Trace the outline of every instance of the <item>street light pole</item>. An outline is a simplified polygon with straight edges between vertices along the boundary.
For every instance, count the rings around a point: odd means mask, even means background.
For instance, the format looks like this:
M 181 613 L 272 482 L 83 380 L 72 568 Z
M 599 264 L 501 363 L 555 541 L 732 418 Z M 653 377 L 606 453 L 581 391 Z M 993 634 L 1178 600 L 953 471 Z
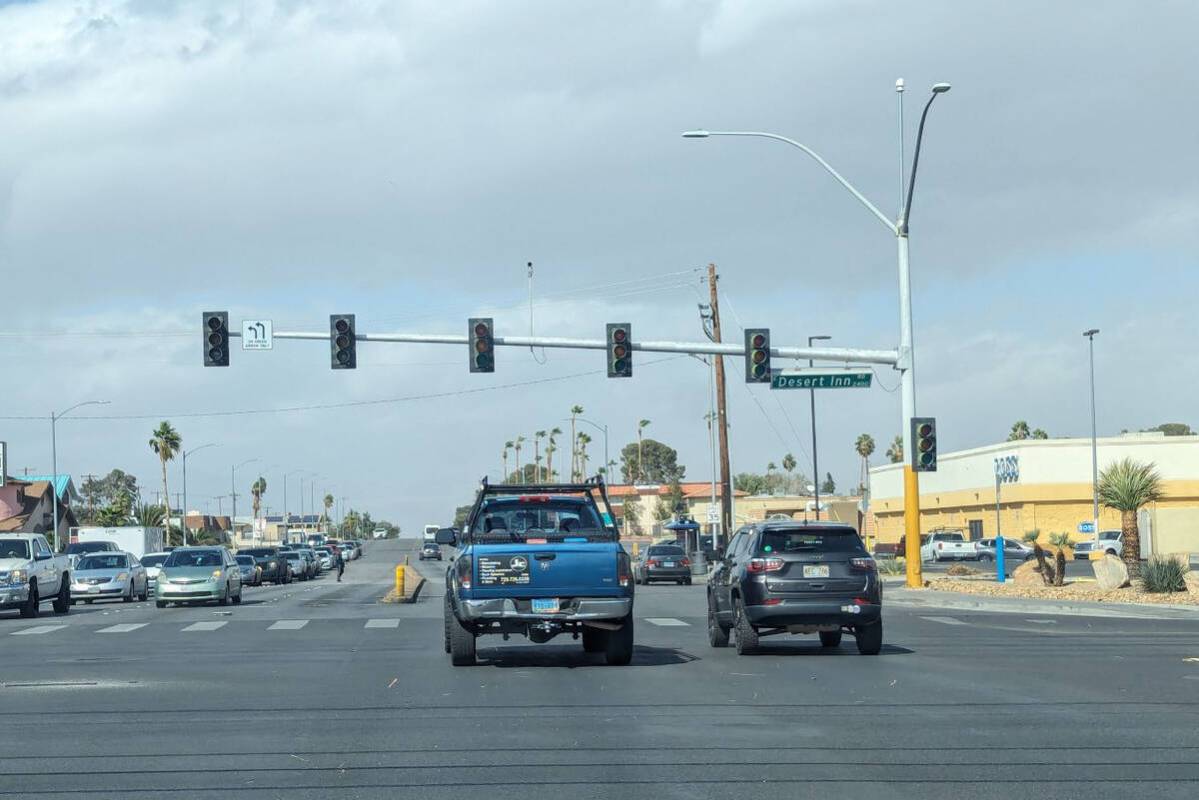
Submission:
M 820 518 L 820 486 L 818 470 L 817 449 L 817 433 L 815 399 L 814 389 L 810 389 L 810 401 L 812 444 L 813 475 L 815 510 L 815 518 L 818 522 Z M 811 349 L 813 341 L 822 340 L 829 340 L 833 337 L 826 335 L 808 336 L 808 345 Z M 809 367 L 814 367 L 814 360 L 809 358 Z
M 187 509 L 187 459 L 190 454 L 202 449 L 215 446 L 212 442 L 189 450 L 185 450 L 182 455 L 183 487 L 183 502 L 181 512 L 181 529 L 183 541 L 183 546 L 187 546 L 187 525 L 186 521 Z M 169 530 L 169 521 L 168 523 L 168 532 Z
M 1099 333 L 1099 329 L 1089 329 L 1082 334 L 1089 340 L 1090 387 L 1091 397 L 1091 434 L 1092 468 L 1093 510 L 1093 539 L 1097 544 L 1099 540 L 1099 531 L 1098 518 L 1099 514 L 1098 499 L 1097 436 L 1094 358 L 1094 336 Z
M 78 408 L 90 405 L 107 405 L 110 401 L 84 401 L 68 408 L 62 412 L 56 413 L 52 411 L 50 417 L 51 423 L 52 459 L 51 492 L 52 496 L 54 535 L 54 545 L 61 553 L 65 548 L 65 544 L 61 541 L 62 537 L 59 536 L 59 516 L 57 494 L 57 486 L 58 480 L 56 454 L 56 421 Z
M 602 426 L 590 420 L 579 417 L 574 418 L 591 426 L 602 433 L 604 437 L 604 457 L 605 475 L 607 470 L 609 462 L 608 432 L 608 428 L 606 424 Z M 567 418 L 562 421 L 569 421 Z M 606 479 L 604 483 L 609 483 Z
M 950 83 L 936 83 L 931 88 L 931 95 L 923 110 L 918 130 L 906 195 L 897 220 L 893 222 L 812 149 L 792 139 L 776 134 L 757 131 L 719 131 L 693 130 L 682 133 L 684 138 L 707 138 L 711 136 L 745 136 L 772 139 L 796 147 L 814 160 L 871 212 L 897 238 L 899 291 L 900 331 L 896 368 L 901 371 L 901 433 L 907 462 L 904 467 L 904 517 L 906 542 L 907 582 L 908 587 L 919 587 L 923 584 L 919 554 L 919 491 L 917 475 L 911 465 L 911 420 L 916 414 L 908 237 L 911 203 L 925 124 L 929 108 L 937 96 L 950 90 Z

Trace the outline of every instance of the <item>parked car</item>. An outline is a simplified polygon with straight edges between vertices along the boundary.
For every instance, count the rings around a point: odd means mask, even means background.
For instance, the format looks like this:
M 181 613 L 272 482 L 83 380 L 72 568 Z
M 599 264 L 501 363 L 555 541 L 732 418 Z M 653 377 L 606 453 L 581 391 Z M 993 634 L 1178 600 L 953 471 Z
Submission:
M 333 554 L 330 548 L 326 546 L 322 546 L 315 549 L 315 552 L 322 568 L 326 570 L 332 569 L 333 563 Z
M 149 591 L 153 593 L 158 574 L 162 565 L 169 556 L 169 552 L 151 553 L 140 559 L 142 565 L 146 570 Z
M 315 550 L 309 547 L 303 547 L 299 549 L 309 563 L 309 573 L 312 578 L 318 577 L 321 573 L 323 568 Z
M 654 581 L 668 581 L 688 585 L 692 584 L 691 571 L 691 563 L 682 547 L 678 545 L 664 544 L 649 546 L 634 564 L 634 577 L 638 584 L 647 585 Z
M 1097 541 L 1093 539 L 1082 540 L 1071 544 L 1075 560 L 1088 560 L 1093 552 L 1101 552 L 1119 557 L 1123 551 L 1122 530 L 1104 530 L 1099 532 Z
M 423 544 L 419 553 L 419 560 L 431 559 L 442 560 L 442 554 L 441 547 L 434 542 L 427 542 Z
M 357 551 L 353 542 L 354 541 L 346 540 L 339 545 L 342 553 L 343 559 L 348 562 L 354 560 L 357 556 Z
M 161 568 L 156 587 L 156 606 L 163 609 L 169 603 L 218 601 L 222 606 L 229 603 L 240 604 L 242 597 L 242 586 L 240 568 L 233 555 L 224 547 L 200 546 L 175 548 Z
M 128 603 L 136 599 L 144 601 L 148 598 L 148 579 L 146 570 L 136 557 L 128 553 L 116 553 L 101 552 L 82 555 L 76 563 L 72 578 L 71 593 L 73 602 L 81 601 L 88 604 L 100 599 L 119 599 Z
M 938 562 L 944 560 L 977 560 L 978 554 L 974 542 L 968 541 L 961 531 L 940 531 L 931 533 L 921 547 L 921 561 L 927 561 Z
M 262 571 L 254 556 L 246 554 L 239 554 L 234 556 L 240 571 L 243 585 L 258 586 L 262 584 Z
M 290 583 L 291 575 L 287 559 L 280 556 L 280 548 L 274 547 L 243 548 L 237 553 L 253 556 L 261 569 L 260 581 L 281 584 Z
M 69 559 L 70 566 L 73 567 L 80 556 L 90 553 L 99 552 L 122 552 L 116 543 L 108 540 L 92 540 L 94 541 L 74 542 L 68 544 L 64 552 Z
M 309 579 L 309 572 L 307 563 L 300 551 L 292 549 L 282 549 L 277 552 L 279 557 L 286 560 L 290 572 L 293 578 L 297 580 L 305 581 Z
M 1003 547 L 1005 562 L 1021 562 L 1033 557 L 1033 550 L 1022 542 L 1012 539 L 1005 538 Z M 996 543 L 994 538 L 977 540 L 976 545 L 977 558 L 981 562 L 994 562 L 996 558 Z
M 877 655 L 882 648 L 882 585 L 875 565 L 854 528 L 839 523 L 768 520 L 742 528 L 731 540 L 724 559 L 718 563 L 708 581 L 708 640 L 713 647 L 727 647 L 732 633 L 739 655 L 757 651 L 761 636 L 786 633 L 801 634 L 818 633 L 823 647 L 839 647 L 844 630 L 854 635 L 860 654 Z
M 66 555 L 55 555 L 44 535 L 29 533 L 0 533 L 0 610 L 19 609 L 21 617 L 38 617 L 41 602 L 52 601 L 55 614 L 67 614 L 70 609 L 70 561 Z

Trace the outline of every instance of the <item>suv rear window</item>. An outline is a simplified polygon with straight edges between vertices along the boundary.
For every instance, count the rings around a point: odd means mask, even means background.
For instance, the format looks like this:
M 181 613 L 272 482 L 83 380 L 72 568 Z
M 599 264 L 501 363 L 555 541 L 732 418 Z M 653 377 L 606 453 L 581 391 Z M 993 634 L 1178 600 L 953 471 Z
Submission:
M 797 529 L 769 530 L 762 533 L 758 542 L 757 555 L 819 552 L 826 553 L 839 553 L 860 552 L 865 555 L 865 548 L 856 532 L 851 529 L 807 529 Z

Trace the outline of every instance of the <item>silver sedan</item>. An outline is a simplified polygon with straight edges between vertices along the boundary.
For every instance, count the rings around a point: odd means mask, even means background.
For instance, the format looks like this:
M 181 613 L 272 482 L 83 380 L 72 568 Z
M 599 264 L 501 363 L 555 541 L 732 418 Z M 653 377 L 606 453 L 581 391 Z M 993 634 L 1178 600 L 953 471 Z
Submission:
M 72 578 L 71 592 L 72 600 L 90 603 L 98 599 L 121 599 L 125 602 L 132 602 L 135 598 L 145 601 L 148 597 L 148 579 L 146 569 L 134 555 L 122 552 L 105 552 L 81 556 L 76 564 Z

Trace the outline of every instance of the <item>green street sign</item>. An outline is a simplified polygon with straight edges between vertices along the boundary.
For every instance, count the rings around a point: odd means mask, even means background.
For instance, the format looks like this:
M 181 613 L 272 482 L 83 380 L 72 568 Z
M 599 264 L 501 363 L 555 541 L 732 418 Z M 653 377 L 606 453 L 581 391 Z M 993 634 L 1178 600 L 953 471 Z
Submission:
M 772 374 L 771 389 L 824 389 L 847 388 L 870 388 L 872 384 L 872 372 L 856 370 L 814 370 L 777 371 Z

